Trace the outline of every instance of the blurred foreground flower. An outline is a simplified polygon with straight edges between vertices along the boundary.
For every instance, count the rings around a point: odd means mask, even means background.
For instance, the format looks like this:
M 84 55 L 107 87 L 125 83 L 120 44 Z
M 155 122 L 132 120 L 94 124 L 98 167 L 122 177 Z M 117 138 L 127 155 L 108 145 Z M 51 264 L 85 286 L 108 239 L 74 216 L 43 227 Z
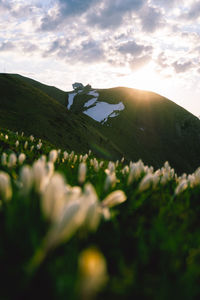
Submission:
M 79 284 L 80 292 L 81 299 L 94 299 L 95 295 L 101 290 L 108 280 L 107 269 L 106 261 L 102 253 L 98 250 L 94 248 L 88 248 L 81 253 L 79 257 L 79 266 L 80 280 Z
M 12 196 L 12 190 L 11 186 L 10 179 L 9 175 L 6 173 L 1 171 L 0 174 L 0 200 L 9 201 Z

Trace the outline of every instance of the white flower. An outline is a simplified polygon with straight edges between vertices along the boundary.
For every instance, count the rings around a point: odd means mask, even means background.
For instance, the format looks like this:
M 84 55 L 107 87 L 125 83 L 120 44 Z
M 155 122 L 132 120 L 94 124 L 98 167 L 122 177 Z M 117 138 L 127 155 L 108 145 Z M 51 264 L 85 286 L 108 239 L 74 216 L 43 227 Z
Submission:
M 34 145 L 32 145 L 30 149 L 31 153 L 33 151 L 34 147 Z
M 108 278 L 107 273 L 107 268 L 106 261 L 104 257 L 100 251 L 94 248 L 88 248 L 81 253 L 79 257 L 79 261 L 80 283 L 80 292 L 83 299 L 94 299 L 97 292 L 102 289 L 102 288 L 105 284 Z
M 84 190 L 83 197 L 81 201 L 81 209 L 84 210 L 86 215 L 85 214 L 84 226 L 88 229 L 93 231 L 97 228 L 100 221 L 101 215 L 98 199 L 96 192 L 93 186 L 89 183 L 88 183 L 84 186 Z
M 51 150 L 49 154 L 49 160 L 50 162 L 55 163 L 56 159 L 57 161 L 58 154 L 57 150 Z
M 85 154 L 83 157 L 82 161 L 85 162 L 86 162 L 86 161 L 88 158 L 88 154 Z
M 20 165 L 23 164 L 24 160 L 25 162 L 26 156 L 24 153 L 20 153 L 19 158 L 18 156 L 18 161 Z
M 120 190 L 117 190 L 113 192 L 108 195 L 102 202 L 102 206 L 105 207 L 111 208 L 112 207 L 124 202 L 127 198 L 124 192 Z
M 59 174 L 55 173 L 50 180 L 43 194 L 42 199 L 42 208 L 45 215 L 45 216 L 53 222 L 57 222 L 62 215 L 63 215 L 64 209 L 65 203 L 66 205 L 65 198 L 65 191 L 66 191 L 64 178 Z
M 17 159 L 16 154 L 15 153 L 11 153 L 9 156 L 8 163 L 8 167 L 12 168 L 13 167 L 16 165 Z
M 9 201 L 11 199 L 12 195 L 12 189 L 10 181 L 10 178 L 8 174 L 2 171 L 0 171 L 0 200 Z
M 85 163 L 81 163 L 79 164 L 78 175 L 78 180 L 80 184 L 83 184 L 85 182 L 87 170 L 87 167 Z
M 43 143 L 39 142 L 36 147 L 39 151 L 40 150 L 42 146 L 42 144 Z
M 29 138 L 32 143 L 34 140 L 34 136 L 32 134 Z
M 68 156 L 68 152 L 66 151 L 64 151 L 63 154 L 64 159 L 67 160 Z
M 5 135 L 5 139 L 8 140 L 8 135 Z
M 20 146 L 19 145 L 19 141 L 17 140 L 15 144 L 16 147 Z
M 110 173 L 110 172 L 107 168 L 105 171 L 107 175 L 104 186 L 104 190 L 107 191 L 111 186 L 112 188 L 116 185 L 117 179 L 115 172 Z
M 33 176 L 35 188 L 37 192 L 41 192 L 44 191 L 45 188 L 48 183 L 49 179 L 49 177 L 47 175 L 47 171 L 46 166 L 44 161 L 38 160 L 39 161 L 35 161 L 33 165 Z
M 139 191 L 141 192 L 146 190 L 152 185 L 153 181 L 153 175 L 150 173 L 148 173 L 148 174 L 144 176 L 139 185 Z
M 134 180 L 138 180 L 143 172 L 144 172 L 144 165 L 142 161 L 140 160 L 136 163 L 134 163 L 130 162 L 130 171 L 129 173 L 128 180 L 127 184 L 130 185 Z
M 28 141 L 25 141 L 24 145 L 24 149 L 27 149 L 28 145 Z
M 99 168 L 102 168 L 104 164 L 104 161 L 101 161 L 99 164 Z
M 96 158 L 94 158 L 93 163 L 94 168 L 95 172 L 98 172 L 99 170 L 99 166 L 98 162 Z
M 108 170 L 111 172 L 109 173 L 115 172 L 115 166 L 114 162 L 109 161 L 108 166 Z
M 5 153 L 3 153 L 1 157 L 1 163 L 4 167 L 5 166 L 7 165 L 7 154 Z
M 27 166 L 23 166 L 22 170 L 21 168 L 20 176 L 20 180 L 22 184 L 22 188 L 21 192 L 25 195 L 27 195 L 32 187 L 33 183 L 33 172 L 31 167 L 26 165 Z
M 175 195 L 177 195 L 181 193 L 186 189 L 187 189 L 188 185 L 188 181 L 186 179 L 182 179 L 178 185 L 175 190 Z
M 74 157 L 73 164 L 75 164 L 78 158 L 78 156 L 76 154 Z

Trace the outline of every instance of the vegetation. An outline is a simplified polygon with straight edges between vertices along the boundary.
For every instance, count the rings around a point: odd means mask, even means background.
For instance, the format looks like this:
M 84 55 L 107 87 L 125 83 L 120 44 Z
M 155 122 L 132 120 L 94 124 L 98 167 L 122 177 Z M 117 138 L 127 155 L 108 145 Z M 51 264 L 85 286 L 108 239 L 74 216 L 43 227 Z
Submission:
M 60 149 L 55 150 L 51 144 L 33 137 L 1 129 L 0 134 L 0 151 L 1 155 L 0 172 L 0 262 L 2 275 L 0 293 L 0 299 L 33 299 L 37 298 L 60 299 L 195 299 L 200 298 L 199 278 L 200 274 L 199 221 L 200 168 L 194 174 L 178 176 L 166 161 L 162 168 L 154 171 L 152 167 L 145 166 L 142 161 L 125 163 L 123 158 L 114 162 L 96 159 L 91 151 L 85 154 L 78 154 Z
M 127 163 L 131 160 L 135 161 L 142 159 L 144 163 L 152 165 L 156 168 L 160 168 L 167 159 L 179 174 L 186 172 L 192 173 L 200 164 L 199 147 L 200 149 L 200 123 L 199 119 L 171 101 L 161 96 L 154 93 L 125 88 L 117 88 L 101 90 L 96 90 L 99 94 L 98 102 L 118 103 L 122 101 L 125 107 L 116 118 L 110 117 L 107 122 L 101 124 L 84 114 L 84 103 L 93 97 L 85 91 L 75 96 L 71 110 L 67 110 L 62 97 L 67 97 L 67 93 L 32 80 L 28 78 L 17 75 L 7 74 L 0 74 L 0 88 L 1 92 L 0 103 L 0 126 L 16 131 L 24 131 L 26 135 L 34 134 L 34 136 L 47 140 L 58 147 L 62 147 L 78 153 L 86 153 L 91 149 L 96 156 L 100 158 L 105 158 L 109 160 L 116 160 L 124 156 Z

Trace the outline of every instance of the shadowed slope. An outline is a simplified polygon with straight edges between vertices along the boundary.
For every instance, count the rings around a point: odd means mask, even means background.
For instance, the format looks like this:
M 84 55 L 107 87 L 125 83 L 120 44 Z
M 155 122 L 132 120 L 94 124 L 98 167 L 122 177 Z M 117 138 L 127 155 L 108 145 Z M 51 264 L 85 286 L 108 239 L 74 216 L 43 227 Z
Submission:
M 22 76 L 18 74 L 10 74 L 8 75 L 14 78 L 19 79 L 32 86 L 39 89 L 40 90 L 45 93 L 49 96 L 53 98 L 59 102 L 64 105 L 66 105 L 67 101 L 67 93 L 53 86 L 46 85 L 39 82 L 30 78 Z
M 49 141 L 58 147 L 64 147 L 68 150 L 75 150 L 78 152 L 85 152 L 91 149 L 98 156 L 112 160 L 120 158 L 124 156 L 127 161 L 131 160 L 135 161 L 141 158 L 146 164 L 150 164 L 157 168 L 163 165 L 167 159 L 177 172 L 193 172 L 200 164 L 200 120 L 181 107 L 169 100 L 155 93 L 120 87 L 118 88 L 96 90 L 97 96 L 96 105 L 93 101 L 95 91 L 84 91 L 76 95 L 73 100 L 70 110 L 67 109 L 68 100 L 66 100 L 66 106 L 61 105 L 58 101 L 53 98 L 48 96 L 45 92 L 49 88 L 39 84 L 37 88 L 28 83 L 28 78 L 24 82 L 23 77 L 16 75 L 0 74 L 0 126 L 13 130 L 24 131 L 28 134 L 33 134 Z M 93 109 L 101 107 L 101 102 L 106 107 L 110 104 L 115 104 L 114 107 L 121 102 L 121 109 L 115 114 L 110 115 L 102 122 L 98 122 L 85 113 L 86 110 Z M 62 92 L 68 99 L 67 93 Z
M 0 74 L 0 126 L 9 129 L 16 131 L 24 131 L 27 135 L 30 134 L 40 137 L 49 141 L 57 147 L 64 147 L 68 150 L 75 150 L 78 152 L 86 152 L 91 148 L 97 144 L 99 139 L 106 141 L 98 131 L 99 124 L 97 124 L 97 129 L 95 123 L 86 116 L 82 115 L 78 115 L 68 111 L 65 107 L 49 96 L 38 89 L 17 78 L 7 74 Z M 111 153 L 115 152 L 111 143 L 107 143 L 107 149 L 110 149 Z

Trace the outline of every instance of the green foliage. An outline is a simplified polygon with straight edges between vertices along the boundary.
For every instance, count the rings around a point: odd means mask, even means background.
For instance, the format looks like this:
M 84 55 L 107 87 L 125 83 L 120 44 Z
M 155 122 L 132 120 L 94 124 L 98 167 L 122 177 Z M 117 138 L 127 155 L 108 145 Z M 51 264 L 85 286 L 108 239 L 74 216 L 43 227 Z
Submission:
M 122 161 L 112 162 L 96 159 L 92 152 L 85 155 L 64 152 L 60 150 L 52 152 L 53 147 L 50 143 L 2 129 L 0 133 L 0 152 L 1 158 L 0 171 L 0 261 L 2 276 L 0 287 L 0 299 L 35 299 L 35 297 L 53 299 L 79 299 L 83 298 L 116 299 L 198 299 L 200 295 L 199 281 L 200 271 L 200 247 L 199 218 L 200 172 L 199 168 L 194 174 L 177 177 L 173 169 L 166 162 L 163 168 L 155 172 L 141 162 L 126 164 Z M 86 201 L 95 197 L 95 192 L 91 190 L 85 194 L 86 183 L 90 182 L 93 186 L 99 199 L 96 203 L 103 213 L 99 223 L 94 230 L 89 229 L 88 222 L 92 215 L 68 236 L 58 242 L 54 239 L 63 231 L 57 227 L 62 218 L 58 215 L 55 223 L 44 208 L 43 202 L 48 188 L 53 192 L 49 194 L 49 202 L 54 194 L 53 184 L 51 180 L 58 172 L 69 185 L 64 187 L 70 190 L 63 192 L 66 202 L 73 193 L 71 188 L 75 186 L 80 188 L 80 193 L 74 201 Z M 25 193 L 26 181 L 21 174 L 24 167 L 28 164 L 31 171 L 37 162 L 46 169 L 45 158 L 54 165 L 55 171 L 49 176 L 43 177 L 49 180 L 45 188 L 40 190 L 35 182 L 41 177 L 40 173 L 33 175 L 34 180 Z M 80 257 L 85 249 L 90 249 L 89 253 L 94 255 L 99 263 L 99 267 L 94 268 L 91 277 L 80 274 Z M 127 197 L 125 202 L 111 208 L 111 203 L 106 213 L 104 199 L 116 190 L 124 191 Z M 86 176 L 81 184 L 79 175 L 80 163 L 84 163 L 87 168 Z M 2 183 L 2 171 L 10 177 L 10 186 Z M 96 291 L 92 285 L 86 288 L 88 277 L 91 282 L 95 277 Z M 63 187 L 58 179 L 57 202 L 61 201 L 58 195 Z M 98 253 L 102 253 L 107 265 L 107 271 L 104 270 L 102 259 Z M 19 156 L 21 152 L 27 156 L 24 161 L 20 164 Z M 3 193 L 4 187 L 11 188 L 12 195 Z M 14 164 L 10 157 L 14 152 L 18 159 Z M 106 273 L 104 278 L 99 270 Z M 4 158 L 3 153 L 7 154 L 6 161 Z M 69 222 L 65 229 L 68 230 Z
M 86 153 L 90 148 L 97 157 L 112 160 L 116 160 L 124 155 L 126 161 L 142 159 L 147 164 L 153 165 L 156 168 L 160 168 L 167 159 L 179 174 L 186 172 L 193 172 L 200 164 L 200 158 L 199 154 L 200 142 L 199 134 L 200 130 L 200 121 L 194 116 L 181 107 L 169 100 L 161 96 L 154 93 L 119 87 L 119 88 L 96 90 L 99 94 L 98 101 L 114 104 L 121 102 L 125 105 L 125 109 L 115 118 L 110 117 L 105 124 L 100 124 L 83 113 L 85 108 L 84 106 L 85 102 L 92 98 L 92 95 L 88 95 L 88 91 L 84 91 L 75 96 L 71 110 L 67 110 L 67 93 L 57 89 L 40 83 L 31 79 L 19 75 L 7 74 L 0 74 L 0 88 L 1 92 L 0 103 L 0 126 L 12 130 L 24 131 L 28 135 L 33 134 L 38 137 L 49 141 L 56 146 L 80 153 Z

